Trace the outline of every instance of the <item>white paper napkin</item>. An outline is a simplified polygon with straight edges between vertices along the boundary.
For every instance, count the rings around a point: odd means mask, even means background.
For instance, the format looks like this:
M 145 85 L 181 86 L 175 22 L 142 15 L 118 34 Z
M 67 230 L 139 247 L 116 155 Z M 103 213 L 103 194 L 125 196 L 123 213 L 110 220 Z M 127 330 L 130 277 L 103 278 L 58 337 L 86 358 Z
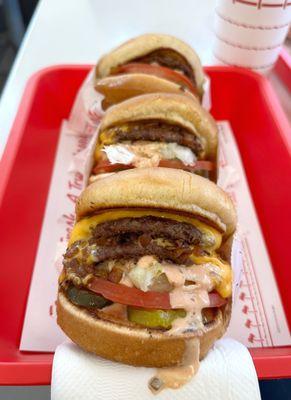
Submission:
M 177 399 L 190 400 L 223 400 L 257 400 L 261 398 L 255 369 L 250 355 L 246 347 L 232 339 L 222 339 L 217 342 L 207 356 L 201 363 L 199 371 L 190 383 L 177 390 L 167 389 L 154 396 L 147 387 L 149 379 L 154 375 L 155 370 L 151 368 L 137 368 L 105 360 L 85 352 L 71 342 L 67 342 L 59 346 L 56 351 L 53 362 L 51 400 L 132 400 L 156 399 L 163 400 Z

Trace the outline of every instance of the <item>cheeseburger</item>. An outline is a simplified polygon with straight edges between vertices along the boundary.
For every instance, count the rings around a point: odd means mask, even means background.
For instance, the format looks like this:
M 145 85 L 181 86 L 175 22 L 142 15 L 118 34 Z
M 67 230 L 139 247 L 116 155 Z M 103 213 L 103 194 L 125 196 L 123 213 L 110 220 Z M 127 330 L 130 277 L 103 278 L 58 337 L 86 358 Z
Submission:
M 129 74 L 135 73 L 152 75 L 172 82 L 189 91 L 199 98 L 203 96 L 203 85 L 205 78 L 199 58 L 195 51 L 189 45 L 177 38 L 169 35 L 159 34 L 146 34 L 130 40 L 101 58 L 96 67 L 96 85 L 99 79 L 110 75 Z
M 90 182 L 107 174 L 128 168 L 161 167 L 183 169 L 215 180 L 217 144 L 217 125 L 211 116 L 199 103 L 196 99 L 177 94 L 155 93 L 131 98 L 108 109 L 104 116 L 100 126 L 96 145 L 94 165 Z
M 185 364 L 185 353 L 193 355 L 192 364 L 203 358 L 216 339 L 222 336 L 228 324 L 231 310 L 232 280 L 231 268 L 222 250 L 235 231 L 236 217 L 232 201 L 222 190 L 209 180 L 181 170 L 158 168 L 147 168 L 124 171 L 92 184 L 81 195 L 76 206 L 76 220 L 63 261 L 64 268 L 59 280 L 59 289 L 57 306 L 58 324 L 71 339 L 85 349 L 107 359 L 138 366 L 169 367 Z M 196 351 L 192 354 L 188 347 L 194 340 Z M 157 380 L 151 385 L 157 388 Z

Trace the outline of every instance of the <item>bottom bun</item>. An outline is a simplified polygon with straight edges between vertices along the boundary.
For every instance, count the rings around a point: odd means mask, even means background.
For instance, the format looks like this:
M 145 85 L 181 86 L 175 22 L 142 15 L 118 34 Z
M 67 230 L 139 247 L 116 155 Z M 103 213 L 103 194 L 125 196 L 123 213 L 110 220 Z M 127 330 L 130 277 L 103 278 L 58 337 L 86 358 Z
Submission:
M 155 367 L 167 367 L 182 364 L 185 353 L 186 346 L 186 342 L 194 337 L 198 337 L 200 341 L 200 360 L 205 356 L 215 341 L 223 335 L 229 323 L 231 306 L 231 301 L 222 309 L 218 312 L 214 321 L 207 325 L 206 331 L 202 334 L 193 333 L 185 335 L 168 335 L 164 332 L 123 326 L 96 318 L 84 309 L 79 308 L 71 303 L 62 292 L 59 292 L 57 306 L 57 321 L 59 325 L 68 337 L 74 342 L 84 349 L 104 358 L 115 361 L 136 366 Z

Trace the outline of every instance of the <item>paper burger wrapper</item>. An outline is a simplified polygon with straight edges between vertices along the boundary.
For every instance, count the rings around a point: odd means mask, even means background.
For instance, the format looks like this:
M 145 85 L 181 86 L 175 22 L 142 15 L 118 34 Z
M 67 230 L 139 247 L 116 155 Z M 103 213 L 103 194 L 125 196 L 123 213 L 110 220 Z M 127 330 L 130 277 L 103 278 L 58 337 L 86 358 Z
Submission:
M 280 53 L 281 46 L 287 35 L 291 18 L 291 9 L 286 0 L 251 0 L 247 2 L 242 0 L 218 0 L 215 12 L 215 21 L 214 32 L 215 30 L 214 55 L 219 63 L 250 68 L 263 73 L 268 72 L 274 65 Z
M 228 242 L 223 252 L 231 252 L 230 256 L 233 272 L 233 287 L 234 299 L 233 310 L 228 335 L 240 341 L 249 347 L 264 347 L 290 345 L 290 333 L 268 254 L 247 183 L 239 153 L 230 125 L 226 122 L 219 121 L 218 125 L 219 129 L 218 185 L 232 197 L 237 207 L 239 225 L 238 230 L 239 239 L 237 235 L 232 242 Z M 62 259 L 75 219 L 75 203 L 81 192 L 87 184 L 94 160 L 93 154 L 98 133 L 96 129 L 94 138 L 73 132 L 65 121 L 62 126 L 39 242 L 27 305 L 20 346 L 21 351 L 54 351 L 58 345 L 64 341 L 64 335 L 56 324 L 56 306 L 57 280 L 62 267 Z M 264 274 L 260 273 L 264 265 Z
M 206 75 L 205 76 L 205 80 L 203 86 L 203 94 L 201 103 L 203 108 L 205 108 L 208 112 L 211 108 L 211 90 L 210 86 L 211 84 L 210 78 Z
M 68 121 L 68 128 L 78 133 L 90 136 L 93 135 L 99 125 L 102 118 L 104 114 L 102 107 L 102 100 L 105 97 L 94 89 L 94 72 L 95 68 L 92 68 L 81 86 L 76 96 Z

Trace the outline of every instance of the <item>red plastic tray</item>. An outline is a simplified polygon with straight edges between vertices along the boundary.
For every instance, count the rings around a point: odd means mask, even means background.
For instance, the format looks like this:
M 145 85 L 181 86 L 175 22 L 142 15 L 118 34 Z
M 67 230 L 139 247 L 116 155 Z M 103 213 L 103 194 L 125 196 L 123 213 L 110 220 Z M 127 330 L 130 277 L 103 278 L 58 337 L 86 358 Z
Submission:
M 275 66 L 275 71 L 280 78 L 288 89 L 291 91 L 291 57 L 287 51 L 286 49 L 282 49 L 279 57 Z
M 0 385 L 33 385 L 50 383 L 53 354 L 19 352 L 19 345 L 31 276 L 39 238 L 53 166 L 61 121 L 68 116 L 77 91 L 89 70 L 89 66 L 57 66 L 41 70 L 29 80 L 16 117 L 1 164 L 0 188 L 1 265 L 0 272 L 0 311 L 1 319 L 0 342 Z M 211 67 L 206 69 L 212 80 L 213 114 L 216 119 L 230 121 L 234 130 L 261 225 L 275 271 L 276 277 L 289 322 L 291 321 L 290 286 L 291 275 L 290 260 L 291 182 L 291 134 L 288 122 L 268 81 L 263 77 L 247 70 L 227 67 Z M 291 347 L 255 349 L 251 351 L 259 378 L 291 377 Z

